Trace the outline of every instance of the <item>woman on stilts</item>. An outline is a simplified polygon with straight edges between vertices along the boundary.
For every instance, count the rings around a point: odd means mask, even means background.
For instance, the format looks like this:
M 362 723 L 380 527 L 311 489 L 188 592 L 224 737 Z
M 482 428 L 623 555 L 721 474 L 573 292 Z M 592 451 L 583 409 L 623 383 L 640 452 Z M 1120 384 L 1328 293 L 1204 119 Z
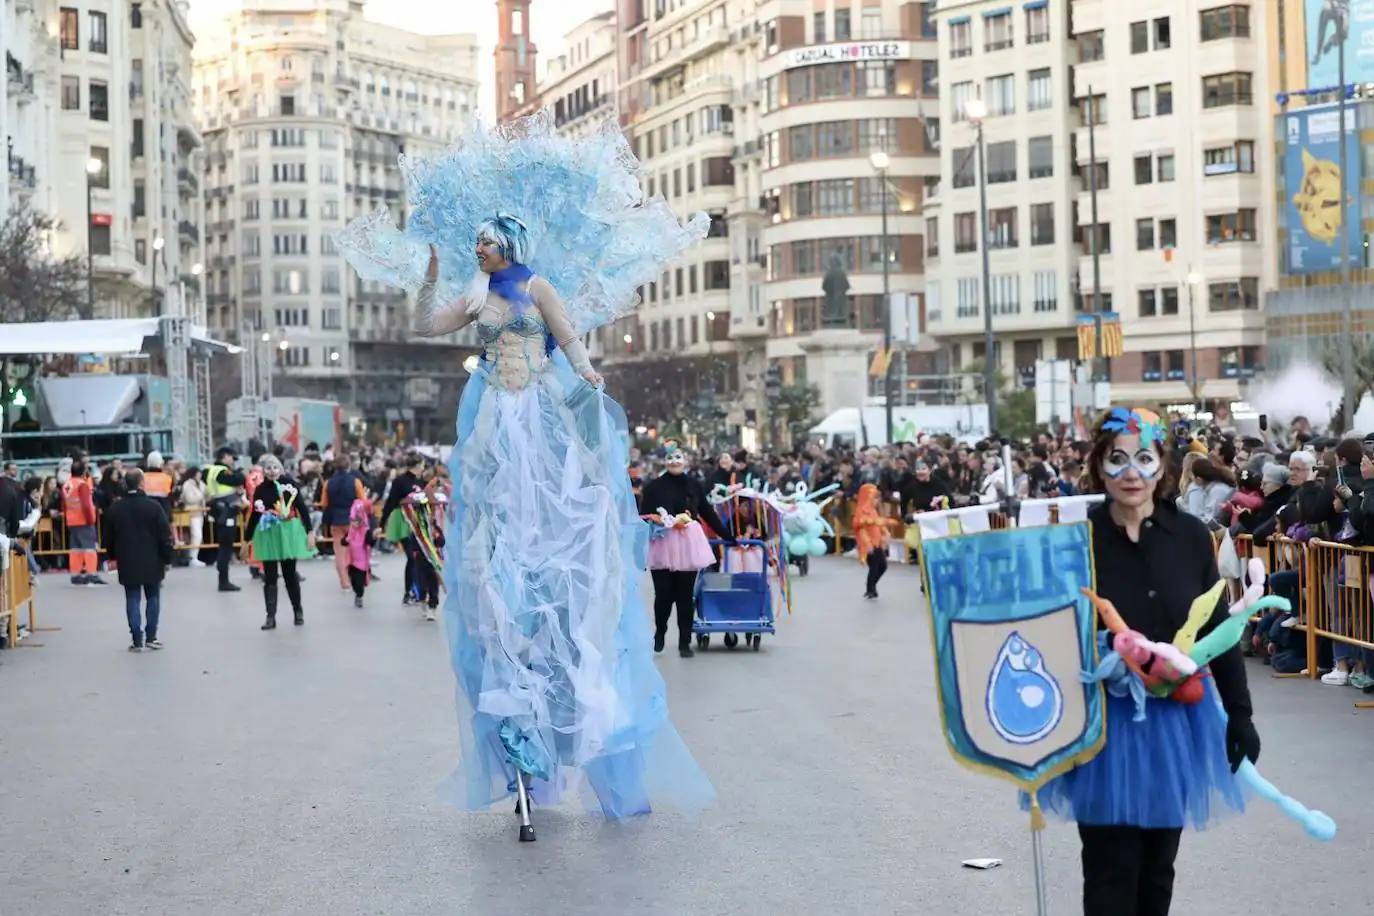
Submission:
M 655 631 L 653 645 L 655 653 L 661 652 L 665 645 L 668 622 L 676 605 L 679 655 L 684 658 L 694 657 L 691 640 L 695 615 L 694 590 L 698 572 L 718 562 L 700 522 L 731 544 L 736 542 L 707 499 L 702 484 L 686 473 L 687 461 L 685 454 L 674 444 L 665 452 L 665 472 L 644 486 L 640 502 L 644 514 L 654 525 L 649 544 L 649 566 L 654 586 Z
M 384 209 L 354 222 L 339 238 L 340 247 L 363 279 L 381 281 L 417 292 L 418 333 L 442 337 L 473 323 L 484 350 L 460 401 L 444 561 L 446 632 L 457 682 L 461 753 L 454 783 L 459 804 L 479 810 L 515 795 L 522 842 L 534 839 L 529 800 L 550 801 L 579 784 L 587 785 L 606 818 L 646 814 L 659 800 L 696 808 L 708 802 L 712 791 L 668 719 L 664 683 L 653 662 L 638 596 L 648 534 L 629 489 L 628 431 L 623 410 L 604 394 L 583 342 L 584 335 L 632 311 L 639 289 L 660 275 L 672 258 L 706 233 L 704 213 L 683 227 L 660 198 L 645 202 L 629 145 L 615 125 L 580 140 L 557 136 L 549 111 L 493 130 L 478 127 L 433 161 L 402 160 L 415 209 L 401 232 Z
M 282 463 L 276 456 L 268 454 L 259 459 L 264 478 L 254 491 L 253 507 L 246 534 L 252 544 L 254 556 L 263 564 L 263 588 L 266 617 L 261 630 L 275 629 L 278 600 L 278 578 L 283 579 L 292 609 L 295 626 L 304 625 L 304 620 L 297 560 L 310 558 L 315 552 L 309 543 L 307 506 L 304 499 L 294 486 L 279 482 L 284 470 Z

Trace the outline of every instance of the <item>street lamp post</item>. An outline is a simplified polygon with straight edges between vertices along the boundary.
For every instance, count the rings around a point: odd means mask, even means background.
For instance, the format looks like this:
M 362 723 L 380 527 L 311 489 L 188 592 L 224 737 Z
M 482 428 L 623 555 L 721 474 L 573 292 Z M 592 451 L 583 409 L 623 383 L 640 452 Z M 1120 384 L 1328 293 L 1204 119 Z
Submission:
M 888 221 L 888 173 L 891 163 L 889 155 L 883 150 L 871 153 L 870 162 L 879 175 L 881 198 L 881 246 L 883 293 L 883 342 L 885 363 L 884 367 L 883 386 L 885 409 L 886 440 L 889 445 L 893 444 L 894 432 L 892 386 L 892 369 L 891 308 L 888 248 L 889 244 Z
M 94 258 L 92 226 L 93 215 L 92 196 L 93 186 L 95 177 L 103 171 L 103 163 L 94 156 L 87 159 L 86 168 L 87 177 L 86 184 L 87 246 L 88 251 L 87 264 L 87 295 L 88 317 L 94 317 L 93 256 Z
M 1190 270 L 1185 278 L 1188 287 L 1190 354 L 1190 388 L 1195 405 L 1200 409 L 1201 405 L 1199 397 L 1200 387 L 1197 364 L 1196 326 L 1195 317 L 1195 290 L 1203 281 L 1201 275 L 1195 271 Z
M 984 369 L 984 385 L 987 408 L 989 433 L 995 433 L 997 428 L 996 403 L 996 373 L 997 365 L 990 296 L 990 276 L 988 211 L 986 190 L 987 184 L 983 122 L 987 115 L 987 104 L 979 97 L 966 101 L 964 114 L 977 131 L 977 145 L 979 180 L 981 243 L 981 281 L 985 352 Z
M 1350 285 L 1351 279 L 1350 217 L 1353 210 L 1358 220 L 1363 209 L 1358 197 L 1351 208 L 1346 192 L 1347 161 L 1346 128 L 1347 99 L 1345 41 L 1349 34 L 1351 13 L 1349 0 L 1340 0 L 1346 32 L 1338 43 L 1338 125 L 1340 187 L 1338 191 L 1341 204 L 1340 219 L 1342 242 L 1342 320 L 1341 353 L 1343 396 L 1343 428 L 1348 435 L 1353 429 L 1354 414 L 1358 406 L 1354 374 L 1352 302 Z
M 150 289 L 154 307 L 157 308 L 159 300 L 157 292 L 156 281 L 158 264 L 165 242 L 161 236 L 155 236 L 152 243 L 153 254 L 152 257 L 152 268 Z

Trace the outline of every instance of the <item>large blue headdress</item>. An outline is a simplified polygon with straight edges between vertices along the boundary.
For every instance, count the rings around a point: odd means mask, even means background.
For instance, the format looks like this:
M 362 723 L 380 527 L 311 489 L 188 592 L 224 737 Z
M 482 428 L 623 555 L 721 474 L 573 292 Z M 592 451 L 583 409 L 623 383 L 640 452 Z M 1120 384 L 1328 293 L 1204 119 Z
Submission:
M 548 280 L 563 298 L 577 332 L 584 333 L 630 312 L 638 302 L 638 289 L 660 277 L 667 264 L 707 233 L 708 218 L 700 212 L 682 225 L 662 198 L 644 199 L 637 174 L 639 166 L 616 123 L 608 121 L 600 132 L 578 140 L 556 135 L 551 112 L 545 110 L 529 118 L 491 129 L 475 125 L 454 147 L 431 159 L 401 157 L 411 215 L 404 229 L 398 229 L 385 208 L 355 220 L 335 237 L 339 248 L 361 277 L 414 291 L 423 283 L 430 242 L 440 250 L 439 297 L 452 299 L 467 290 L 477 267 L 472 247 L 484 227 L 510 240 L 515 253 L 518 224 L 523 223 L 526 254 L 512 259 Z

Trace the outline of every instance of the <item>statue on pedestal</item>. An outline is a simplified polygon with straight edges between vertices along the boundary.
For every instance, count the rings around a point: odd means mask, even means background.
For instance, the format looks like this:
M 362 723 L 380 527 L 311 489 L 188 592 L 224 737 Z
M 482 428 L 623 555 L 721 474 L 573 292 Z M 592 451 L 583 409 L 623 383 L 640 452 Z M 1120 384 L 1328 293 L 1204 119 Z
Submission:
M 847 327 L 851 324 L 851 312 L 848 294 L 850 286 L 844 266 L 842 253 L 838 250 L 833 250 L 829 255 L 822 285 L 824 293 L 821 320 L 822 328 Z

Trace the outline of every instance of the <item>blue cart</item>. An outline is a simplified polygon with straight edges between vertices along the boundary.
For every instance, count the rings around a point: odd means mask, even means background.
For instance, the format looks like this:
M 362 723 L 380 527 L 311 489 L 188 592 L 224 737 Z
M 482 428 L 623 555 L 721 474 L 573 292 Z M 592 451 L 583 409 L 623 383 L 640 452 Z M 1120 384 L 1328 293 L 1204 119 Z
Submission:
M 744 547 L 757 547 L 763 558 L 762 570 L 734 571 L 729 570 L 729 554 L 724 541 L 714 540 L 710 543 L 722 553 L 721 571 L 703 571 L 697 578 L 694 592 L 696 612 L 693 628 L 698 649 L 709 647 L 711 633 L 721 633 L 726 647 L 733 650 L 739 643 L 739 634 L 744 634 L 746 644 L 756 651 L 760 648 L 762 634 L 774 632 L 774 598 L 769 579 L 769 566 L 776 564 L 776 552 L 769 549 L 770 545 L 762 540 L 740 539 L 738 545 Z

